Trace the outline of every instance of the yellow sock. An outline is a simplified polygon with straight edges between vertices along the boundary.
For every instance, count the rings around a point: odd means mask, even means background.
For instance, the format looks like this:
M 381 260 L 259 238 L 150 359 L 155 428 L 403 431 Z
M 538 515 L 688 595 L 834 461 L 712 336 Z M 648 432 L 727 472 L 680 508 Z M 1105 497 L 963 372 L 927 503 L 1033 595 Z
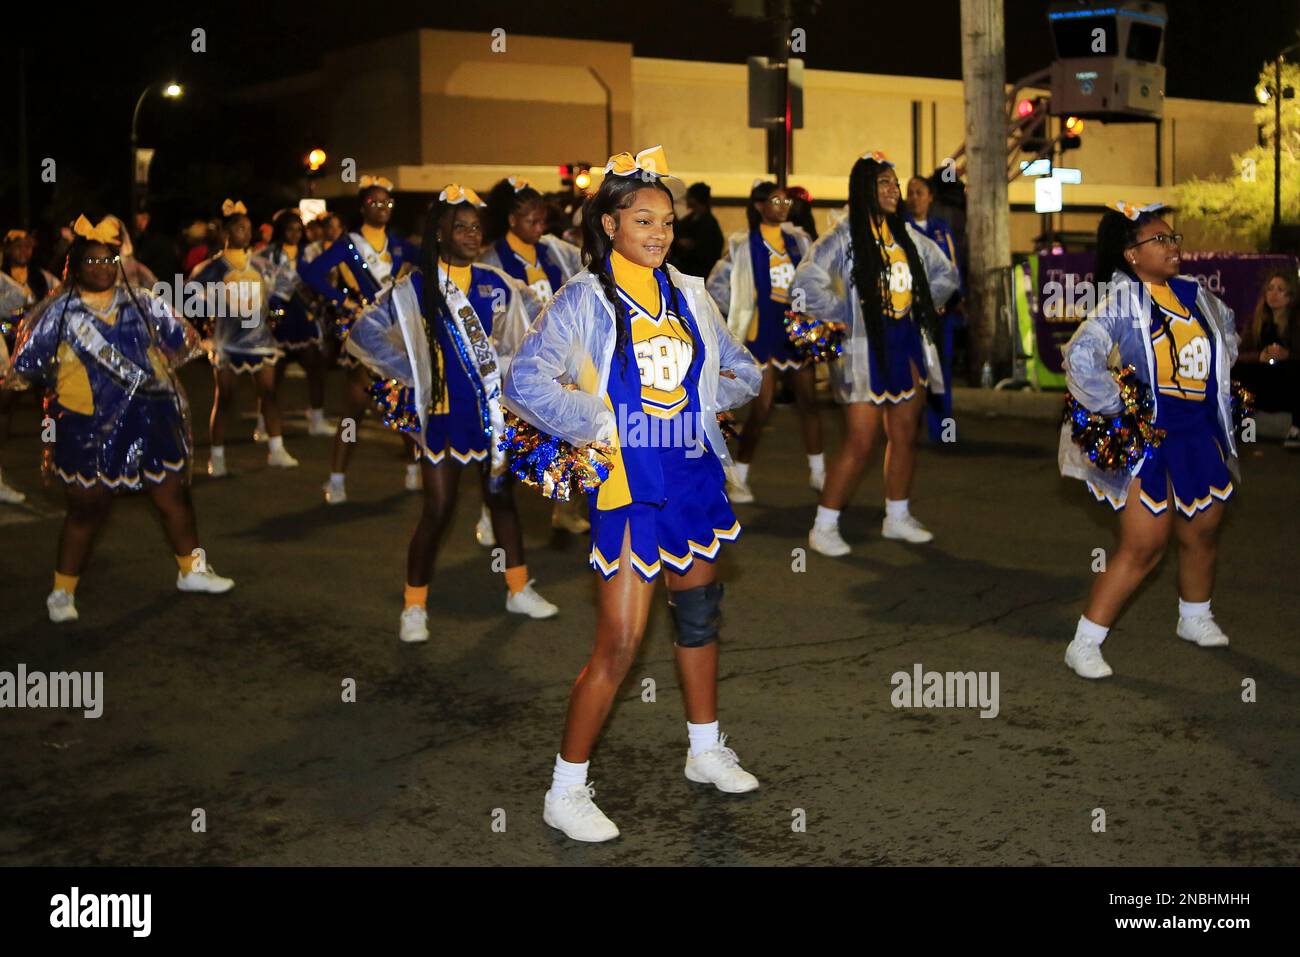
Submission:
M 194 565 L 197 561 L 197 557 L 193 555 L 176 555 L 175 558 L 179 568 L 183 574 L 189 574 L 193 569 Z
M 528 572 L 526 564 L 510 568 L 506 568 L 504 572 L 506 583 L 510 594 L 514 594 L 523 590 L 526 586 L 528 582 Z
M 428 586 L 412 586 L 408 584 L 404 589 L 404 607 L 408 608 L 414 606 L 425 606 L 427 602 L 427 598 Z
M 55 571 L 53 589 L 65 591 L 70 594 L 74 594 L 79 580 L 79 576 L 65 575 Z

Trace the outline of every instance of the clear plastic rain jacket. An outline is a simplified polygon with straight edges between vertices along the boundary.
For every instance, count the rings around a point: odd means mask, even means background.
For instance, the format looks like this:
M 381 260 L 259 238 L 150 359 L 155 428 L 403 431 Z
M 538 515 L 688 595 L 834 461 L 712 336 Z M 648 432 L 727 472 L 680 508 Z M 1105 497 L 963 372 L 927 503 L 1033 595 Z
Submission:
M 542 430 L 578 446 L 617 439 L 617 420 L 606 402 L 610 373 L 615 351 L 616 327 L 614 311 L 595 274 L 586 268 L 574 276 L 544 308 L 518 349 L 505 380 L 504 397 L 506 407 Z M 702 427 L 712 449 L 725 466 L 731 463 L 725 442 L 715 414 L 737 407 L 759 393 L 762 371 L 749 352 L 730 334 L 701 278 L 686 276 L 670 265 L 667 271 L 696 321 L 704 351 L 698 386 Z M 724 369 L 735 373 L 735 380 L 720 375 Z M 577 390 L 564 389 L 563 383 L 576 384 Z
M 724 316 L 733 335 L 743 342 L 757 312 L 756 290 L 750 246 L 750 230 L 746 228 L 728 237 L 726 254 L 714 265 L 707 279 L 707 288 Z M 782 233 L 795 238 L 801 260 L 807 257 L 812 242 L 806 232 L 789 222 L 781 224 Z
M 1117 368 L 1133 365 L 1139 378 L 1150 388 L 1154 400 L 1153 417 L 1158 411 L 1159 395 L 1152 385 L 1156 377 L 1156 363 L 1151 338 L 1150 297 L 1138 282 L 1119 270 L 1110 278 L 1110 289 L 1062 349 L 1067 385 L 1074 398 L 1089 411 L 1105 414 L 1121 411 L 1120 388 L 1111 374 L 1111 352 L 1118 350 Z M 1196 305 L 1209 325 L 1214 344 L 1218 436 L 1232 477 L 1240 483 L 1240 472 L 1233 426 L 1230 371 L 1238 355 L 1239 342 L 1233 310 L 1190 278 L 1174 277 L 1169 285 L 1197 284 Z M 1132 470 L 1103 470 L 1094 465 L 1072 439 L 1068 421 L 1061 428 L 1058 457 L 1061 475 L 1091 482 L 1123 505 L 1133 474 L 1141 465 L 1140 461 Z
M 872 390 L 867 334 L 860 299 L 852 279 L 852 253 L 849 222 L 846 216 L 814 243 L 797 268 L 791 292 L 792 298 L 803 294 L 802 311 L 819 319 L 844 323 L 848 330 L 842 356 L 830 363 L 830 379 L 836 402 L 848 403 L 869 401 Z M 960 279 L 956 268 L 935 243 L 910 226 L 905 226 L 917 250 L 936 307 L 946 302 L 959 287 Z M 930 391 L 938 393 L 945 390 L 938 352 L 927 331 L 920 328 Z
M 543 234 L 536 245 L 543 247 L 544 253 L 559 269 L 565 282 L 582 269 L 581 258 L 581 250 L 576 246 L 553 235 Z M 506 270 L 495 243 L 487 246 L 478 261 L 483 264 Z M 559 286 L 555 285 L 553 292 L 558 291 Z

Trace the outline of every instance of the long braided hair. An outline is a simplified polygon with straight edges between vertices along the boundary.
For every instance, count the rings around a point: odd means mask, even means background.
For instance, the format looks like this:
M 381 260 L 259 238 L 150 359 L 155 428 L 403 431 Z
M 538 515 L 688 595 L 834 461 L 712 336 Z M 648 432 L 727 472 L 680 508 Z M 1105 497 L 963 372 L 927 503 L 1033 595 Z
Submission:
M 478 212 L 477 207 L 467 203 L 452 204 L 435 198 L 429 207 L 424 225 L 420 250 L 420 269 L 423 275 L 421 306 L 429 351 L 431 358 L 431 395 L 435 404 L 439 403 L 444 385 L 444 377 L 440 374 L 438 332 L 442 323 L 451 317 L 445 293 L 439 280 L 438 265 L 441 255 L 439 232 L 445 222 L 449 225 L 462 206 Z M 444 357 L 444 361 L 451 361 L 451 357 Z
M 1096 255 L 1093 278 L 1096 283 L 1109 282 L 1112 275 L 1119 271 L 1141 286 L 1144 299 L 1148 295 L 1145 287 L 1124 256 L 1124 252 L 1138 242 L 1138 236 L 1143 227 L 1162 218 L 1157 211 L 1142 211 L 1134 221 L 1117 210 L 1108 210 L 1099 221 L 1096 240 Z M 1181 381 L 1178 374 L 1179 364 L 1172 333 L 1167 333 L 1165 337 L 1170 359 L 1171 375 L 1178 388 L 1182 389 Z
M 618 294 L 609 257 L 614 248 L 614 240 L 604 232 L 602 217 L 606 212 L 617 220 L 622 210 L 631 208 L 640 189 L 660 189 L 672 202 L 672 194 L 665 185 L 653 178 L 648 182 L 635 175 L 626 177 L 607 173 L 596 192 L 584 202 L 582 212 L 583 264 L 595 274 L 606 297 L 613 307 L 616 326 L 615 353 L 620 363 L 621 372 L 626 374 L 627 358 L 627 344 L 630 337 L 630 320 L 627 309 Z M 679 295 L 665 264 L 655 268 L 667 281 L 669 289 L 669 310 L 680 316 Z M 691 331 L 694 350 L 699 352 L 699 343 Z
M 899 206 L 893 213 L 886 213 L 878 203 L 877 180 L 889 167 L 867 156 L 856 161 L 850 173 L 849 188 L 849 224 L 852 258 L 852 277 L 860 298 L 868 342 L 880 365 L 884 367 L 887 359 L 884 329 L 884 311 L 890 301 L 890 267 L 887 249 L 871 227 L 872 219 L 886 223 L 895 243 L 903 249 L 912 278 L 912 315 L 915 321 L 930 334 L 932 339 L 936 338 L 938 319 L 924 268 L 914 242 L 908 232 Z

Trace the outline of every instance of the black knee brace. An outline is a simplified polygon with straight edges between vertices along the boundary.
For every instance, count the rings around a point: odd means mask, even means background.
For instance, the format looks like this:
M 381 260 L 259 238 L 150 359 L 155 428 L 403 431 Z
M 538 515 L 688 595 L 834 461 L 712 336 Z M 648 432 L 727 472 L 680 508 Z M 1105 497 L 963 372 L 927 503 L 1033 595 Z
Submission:
M 683 647 L 701 647 L 717 640 L 721 598 L 723 594 L 723 586 L 720 581 L 708 585 L 677 591 L 669 591 L 669 604 L 678 632 L 677 644 Z

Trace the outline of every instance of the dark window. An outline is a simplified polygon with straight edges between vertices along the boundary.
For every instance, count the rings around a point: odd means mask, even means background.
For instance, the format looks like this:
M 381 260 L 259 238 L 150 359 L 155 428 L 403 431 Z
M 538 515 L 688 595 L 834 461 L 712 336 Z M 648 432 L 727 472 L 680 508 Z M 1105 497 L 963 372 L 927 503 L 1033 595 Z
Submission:
M 1162 28 L 1151 24 L 1133 22 L 1130 29 L 1126 56 L 1130 59 L 1147 62 L 1157 62 L 1162 36 Z
M 1115 16 L 1100 17 L 1083 17 L 1057 20 L 1052 24 L 1058 58 L 1081 58 L 1103 56 L 1115 56 L 1119 53 L 1117 39 L 1117 25 Z M 1104 37 L 1095 37 L 1096 30 L 1104 31 Z

